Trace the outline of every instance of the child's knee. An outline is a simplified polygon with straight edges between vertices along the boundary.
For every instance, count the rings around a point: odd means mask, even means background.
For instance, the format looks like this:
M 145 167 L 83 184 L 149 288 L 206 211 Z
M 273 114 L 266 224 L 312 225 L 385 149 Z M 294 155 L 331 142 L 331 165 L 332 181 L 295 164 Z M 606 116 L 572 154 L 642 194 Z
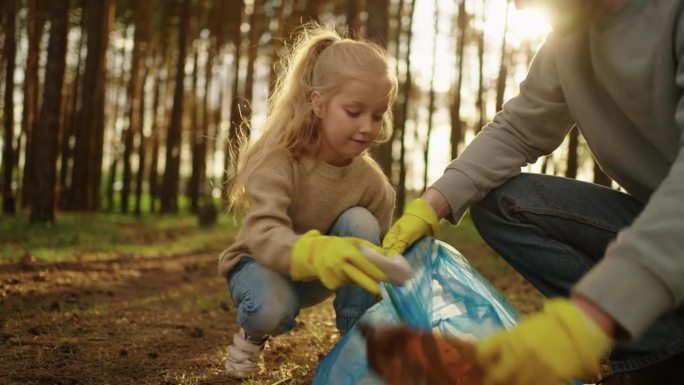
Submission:
M 379 245 L 381 232 L 379 223 L 377 219 L 368 209 L 361 207 L 353 207 L 340 214 L 330 232 L 331 235 L 355 237 L 365 239 Z
M 238 319 L 242 327 L 252 336 L 279 335 L 293 329 L 296 323 L 296 317 L 298 313 L 298 306 L 294 300 L 284 300 L 278 296 L 264 297 L 261 303 L 241 304 Z

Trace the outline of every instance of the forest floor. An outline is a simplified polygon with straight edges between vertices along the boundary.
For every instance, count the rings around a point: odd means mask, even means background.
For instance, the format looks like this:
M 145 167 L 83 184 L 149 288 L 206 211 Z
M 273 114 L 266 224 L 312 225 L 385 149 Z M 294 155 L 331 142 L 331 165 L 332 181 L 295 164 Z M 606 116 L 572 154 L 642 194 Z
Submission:
M 208 384 L 310 384 L 318 363 L 339 339 L 334 323 L 331 300 L 303 311 L 294 330 L 269 341 L 265 354 L 266 372 L 252 379 L 243 381 L 229 379 L 222 373 L 226 348 L 236 327 L 236 310 L 229 298 L 225 280 L 216 274 L 216 261 L 219 250 L 226 245 L 217 243 L 215 251 L 203 246 L 204 252 L 157 257 L 128 255 L 102 259 L 62 258 L 58 261 L 46 261 L 27 253 L 21 258 L 0 262 L 0 384 L 74 385 L 79 384 L 154 384 L 159 385 Z M 461 231 L 450 239 L 481 273 L 488 278 L 523 314 L 538 309 L 541 303 L 541 295 L 507 266 L 483 243 L 466 222 L 466 236 Z M 154 242 L 152 237 L 139 242 Z

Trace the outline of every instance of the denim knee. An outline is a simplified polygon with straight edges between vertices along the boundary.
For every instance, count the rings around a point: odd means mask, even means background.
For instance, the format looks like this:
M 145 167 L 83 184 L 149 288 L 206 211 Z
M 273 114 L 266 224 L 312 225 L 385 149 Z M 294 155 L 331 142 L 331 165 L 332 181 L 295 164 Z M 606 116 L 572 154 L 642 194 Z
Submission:
M 368 209 L 361 207 L 352 207 L 339 215 L 329 232 L 330 235 L 354 237 L 365 239 L 375 244 L 380 244 L 381 231 L 379 223 L 377 219 Z
M 294 328 L 296 324 L 296 317 L 298 313 L 298 307 L 294 298 L 287 300 L 281 295 L 268 295 L 261 297 L 261 301 L 244 301 L 239 305 L 238 316 L 238 321 L 250 337 L 259 338 L 268 335 L 277 335 L 282 334 Z

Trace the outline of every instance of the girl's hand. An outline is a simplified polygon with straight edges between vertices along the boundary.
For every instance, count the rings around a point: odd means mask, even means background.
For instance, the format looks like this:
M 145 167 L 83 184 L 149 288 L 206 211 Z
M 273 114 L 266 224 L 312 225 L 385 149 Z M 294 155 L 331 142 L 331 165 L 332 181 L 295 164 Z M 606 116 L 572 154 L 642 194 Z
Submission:
M 316 230 L 311 230 L 300 237 L 293 247 L 291 257 L 290 274 L 292 279 L 304 281 L 318 279 L 329 289 L 336 289 L 347 283 L 353 283 L 375 294 L 380 294 L 378 282 L 385 281 L 389 278 L 361 252 L 360 248 L 364 246 L 377 251 L 382 251 L 379 247 L 366 240 L 350 237 L 342 237 L 322 235 Z

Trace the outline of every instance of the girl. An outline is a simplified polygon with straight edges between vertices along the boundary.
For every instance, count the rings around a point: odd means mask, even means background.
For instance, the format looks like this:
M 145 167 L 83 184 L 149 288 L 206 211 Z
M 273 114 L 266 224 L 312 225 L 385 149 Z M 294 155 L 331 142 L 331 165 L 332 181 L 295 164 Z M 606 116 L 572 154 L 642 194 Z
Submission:
M 358 250 L 363 245 L 382 251 L 377 245 L 390 226 L 395 194 L 383 173 L 366 152 L 372 144 L 388 139 L 391 131 L 391 107 L 396 94 L 397 82 L 384 51 L 372 43 L 344 39 L 331 30 L 313 25 L 303 29 L 286 60 L 285 69 L 269 102 L 269 110 L 260 138 L 242 153 L 240 170 L 236 176 L 231 195 L 232 202 L 244 202 L 247 212 L 235 243 L 221 254 L 218 269 L 227 279 L 232 299 L 237 307 L 237 318 L 240 328 L 229 347 L 225 367 L 229 376 L 243 378 L 259 372 L 261 353 L 269 336 L 285 333 L 294 327 L 300 308 L 320 303 L 335 290 L 336 325 L 340 333 L 345 333 L 372 303 L 380 281 L 388 278 Z

